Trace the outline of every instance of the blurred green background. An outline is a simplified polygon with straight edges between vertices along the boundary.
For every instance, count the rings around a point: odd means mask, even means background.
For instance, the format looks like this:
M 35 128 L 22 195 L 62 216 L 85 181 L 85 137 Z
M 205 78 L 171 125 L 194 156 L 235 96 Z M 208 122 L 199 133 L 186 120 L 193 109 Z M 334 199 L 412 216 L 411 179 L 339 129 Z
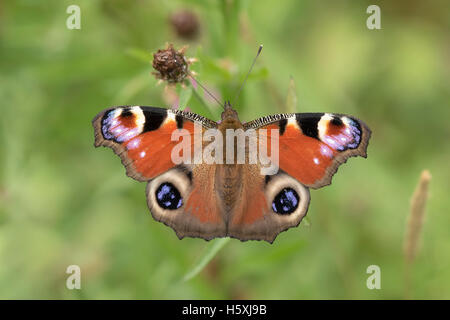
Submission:
M 0 136 L 0 298 L 116 299 L 236 299 L 345 299 L 450 298 L 450 253 L 449 146 L 450 12 L 447 1 L 241 1 L 235 0 L 159 1 L 93 0 L 48 1 L 18 0 L 0 2 Z M 242 121 L 285 111 L 289 87 L 291 99 L 296 92 L 296 112 L 333 112 L 350 114 L 365 121 L 372 130 L 367 159 L 353 158 L 340 168 L 331 186 L 312 191 L 307 223 L 280 234 L 274 243 L 190 239 L 179 240 L 171 229 L 153 220 L 146 205 L 145 185 L 127 177 L 118 157 L 110 149 L 93 147 L 92 118 L 105 107 L 126 104 L 171 107 L 168 91 L 151 74 L 151 54 L 167 42 L 178 48 L 188 43 L 187 56 L 200 60 L 191 66 L 201 81 L 223 99 L 232 99 L 260 44 L 264 44 L 264 50 L 236 105 Z M 411 268 L 410 292 L 405 291 L 403 242 L 411 197 L 423 169 L 429 169 L 433 177 L 417 258 Z M 193 40 L 180 40 L 169 21 L 169 16 L 182 8 L 196 12 L 200 23 L 199 36 Z M 193 95 L 187 104 L 191 110 L 215 120 L 219 120 L 220 108 L 199 93 L 199 98 Z M 67 290 L 65 269 L 71 264 L 80 265 L 82 274 L 82 290 Z M 377 3 L 381 9 L 381 31 L 366 28 L 367 6 Z M 67 7 L 73 3 L 81 7 L 81 30 L 66 29 Z M 381 267 L 381 290 L 368 290 L 366 269 L 370 264 Z M 187 281 L 183 280 L 208 255 L 215 256 L 198 274 Z M 176 87 L 177 94 L 186 89 Z

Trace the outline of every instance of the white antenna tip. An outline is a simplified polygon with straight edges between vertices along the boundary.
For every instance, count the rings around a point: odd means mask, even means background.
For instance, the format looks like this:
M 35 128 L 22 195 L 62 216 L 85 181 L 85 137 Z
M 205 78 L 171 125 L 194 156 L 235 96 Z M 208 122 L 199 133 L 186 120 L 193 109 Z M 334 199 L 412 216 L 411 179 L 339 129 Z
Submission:
M 263 48 L 263 47 L 262 43 L 259 47 L 257 55 L 259 55 Z

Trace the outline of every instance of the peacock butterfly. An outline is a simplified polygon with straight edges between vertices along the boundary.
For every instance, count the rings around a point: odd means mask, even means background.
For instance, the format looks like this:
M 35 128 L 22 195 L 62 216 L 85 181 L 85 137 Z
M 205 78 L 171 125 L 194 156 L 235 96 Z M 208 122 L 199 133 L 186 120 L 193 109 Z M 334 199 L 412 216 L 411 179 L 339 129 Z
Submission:
M 310 200 L 309 188 L 317 189 L 329 184 L 338 167 L 351 156 L 365 156 L 371 131 L 362 121 L 348 115 L 325 113 L 307 113 L 279 114 L 260 118 L 243 124 L 230 103 L 225 103 L 220 122 L 213 121 L 191 112 L 153 107 L 131 106 L 114 107 L 100 112 L 92 121 L 95 133 L 95 146 L 111 147 L 120 157 L 128 175 L 135 180 L 147 182 L 147 202 L 153 218 L 172 228 L 180 239 L 184 237 L 198 237 L 208 240 L 218 237 L 231 237 L 243 240 L 264 240 L 272 243 L 279 233 L 299 224 L 306 214 Z M 245 161 L 238 161 L 237 145 L 229 148 L 231 141 L 236 141 L 236 137 L 231 140 L 223 137 L 221 145 L 208 148 L 208 139 L 197 140 L 198 132 L 205 135 L 212 130 L 226 135 L 229 131 L 239 130 L 245 134 L 254 130 L 256 140 L 272 154 L 278 152 L 277 169 L 274 173 L 266 174 L 261 169 L 266 166 L 259 157 L 256 161 L 249 161 L 249 144 L 251 139 L 244 139 Z M 209 150 L 215 158 L 212 162 L 201 158 L 188 161 L 200 146 Z M 181 150 L 182 162 L 173 160 L 174 149 L 180 147 L 180 140 L 188 141 Z M 237 151 L 230 157 L 227 151 Z M 271 145 L 275 141 L 277 150 Z

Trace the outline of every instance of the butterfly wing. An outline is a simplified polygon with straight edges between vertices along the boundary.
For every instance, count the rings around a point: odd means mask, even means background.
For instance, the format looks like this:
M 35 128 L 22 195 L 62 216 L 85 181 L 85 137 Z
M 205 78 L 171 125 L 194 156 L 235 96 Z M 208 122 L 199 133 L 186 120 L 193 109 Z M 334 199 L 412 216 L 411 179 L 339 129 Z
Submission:
M 232 213 L 232 217 L 229 223 L 229 235 L 244 240 L 252 239 L 273 242 L 279 233 L 291 227 L 297 226 L 306 214 L 309 205 L 310 197 L 309 188 L 318 188 L 330 184 L 332 177 L 341 163 L 345 162 L 350 156 L 359 156 L 366 157 L 366 151 L 371 131 L 362 121 L 346 115 L 322 113 L 305 113 L 301 114 L 286 114 L 264 117 L 243 125 L 246 130 L 255 129 L 258 133 L 259 140 L 263 135 L 267 140 L 267 150 L 271 153 L 272 130 L 278 130 L 279 160 L 279 172 L 273 175 L 261 175 L 262 164 L 247 165 L 242 176 L 242 202 L 236 205 Z
M 201 124 L 202 130 L 215 127 L 216 123 L 193 113 L 176 110 L 170 110 L 162 108 L 134 106 L 122 106 L 102 111 L 92 121 L 95 133 L 95 147 L 104 146 L 112 148 L 116 154 L 120 156 L 123 164 L 126 168 L 127 175 L 139 181 L 148 181 L 175 166 L 171 158 L 171 151 L 179 142 L 171 140 L 172 134 L 176 129 L 184 129 L 184 135 L 194 136 L 194 120 Z
M 261 165 L 246 165 L 241 175 L 242 178 L 241 199 L 233 208 L 228 224 L 228 236 L 244 240 L 264 240 L 272 243 L 280 232 L 284 231 L 292 227 L 297 227 L 306 214 L 310 200 L 309 189 L 287 174 L 280 171 L 274 175 L 261 175 Z
M 271 129 L 279 130 L 279 168 L 306 186 L 315 189 L 330 184 L 332 177 L 336 172 L 340 164 L 345 163 L 348 158 L 354 156 L 366 157 L 366 152 L 371 132 L 365 123 L 353 117 L 341 114 L 319 113 L 298 113 L 296 114 L 286 114 L 264 117 L 245 124 L 245 129 L 254 128 L 261 134 L 267 135 L 268 141 L 271 140 Z
M 220 197 L 218 196 L 214 182 L 214 178 L 216 167 L 212 165 L 196 165 L 194 166 L 178 166 L 162 174 L 149 182 L 147 186 L 147 202 L 150 210 L 155 220 L 162 222 L 173 229 L 179 238 L 190 237 L 199 237 L 208 240 L 218 237 L 224 237 L 227 235 L 226 231 L 225 214 Z
M 153 107 L 129 106 L 121 106 L 102 111 L 92 121 L 95 134 L 95 147 L 104 146 L 112 148 L 121 159 L 126 169 L 127 175 L 139 181 L 148 181 L 147 190 L 147 203 L 154 218 L 173 228 L 180 238 L 187 236 L 201 237 L 209 239 L 219 236 L 225 236 L 225 225 L 220 204 L 214 190 L 214 180 L 209 178 L 214 175 L 214 166 L 198 164 L 175 164 L 172 158 L 172 150 L 183 139 L 188 139 L 192 156 L 195 152 L 194 147 L 195 123 L 200 126 L 200 135 L 207 129 L 217 127 L 216 123 L 194 113 Z M 172 140 L 172 134 L 178 130 L 178 140 Z

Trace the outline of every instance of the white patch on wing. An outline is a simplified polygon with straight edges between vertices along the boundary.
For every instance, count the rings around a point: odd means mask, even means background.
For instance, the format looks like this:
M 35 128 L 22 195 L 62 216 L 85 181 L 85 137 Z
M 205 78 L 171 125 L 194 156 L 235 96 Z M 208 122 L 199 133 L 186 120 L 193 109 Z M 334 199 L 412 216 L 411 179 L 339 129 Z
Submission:
M 346 128 L 350 128 L 352 125 L 351 120 L 347 117 L 343 116 L 341 119 L 344 124 L 345 124 Z
M 122 108 L 119 108 L 114 110 L 108 114 L 108 119 L 115 119 L 111 122 L 111 126 L 113 126 L 117 125 L 117 118 L 121 115 L 123 110 Z
M 173 121 L 174 123 L 176 120 L 176 115 L 173 111 L 168 109 L 167 112 L 167 116 L 164 122 L 165 123 L 169 123 Z
M 114 110 L 114 118 L 115 118 L 121 115 L 123 111 L 123 108 L 118 108 Z
M 135 117 L 135 124 L 137 128 L 137 134 L 141 133 L 143 130 L 145 122 L 145 117 L 141 107 L 137 106 L 133 106 L 130 111 L 132 112 Z
M 140 143 L 140 141 L 141 141 L 139 137 L 137 137 L 133 139 L 128 143 L 127 148 L 130 149 L 135 149 L 139 147 Z
M 320 150 L 321 154 L 327 157 L 331 158 L 333 157 L 333 153 L 331 149 L 327 146 L 324 143 L 322 146 L 321 144 Z
M 333 118 L 331 114 L 327 113 L 325 113 L 321 118 L 319 122 L 318 123 L 318 134 L 321 141 L 326 141 L 326 134 L 329 123 Z
M 293 125 L 295 128 L 300 129 L 296 120 L 296 117 L 294 116 L 287 119 L 287 125 L 285 126 L 288 126 Z

